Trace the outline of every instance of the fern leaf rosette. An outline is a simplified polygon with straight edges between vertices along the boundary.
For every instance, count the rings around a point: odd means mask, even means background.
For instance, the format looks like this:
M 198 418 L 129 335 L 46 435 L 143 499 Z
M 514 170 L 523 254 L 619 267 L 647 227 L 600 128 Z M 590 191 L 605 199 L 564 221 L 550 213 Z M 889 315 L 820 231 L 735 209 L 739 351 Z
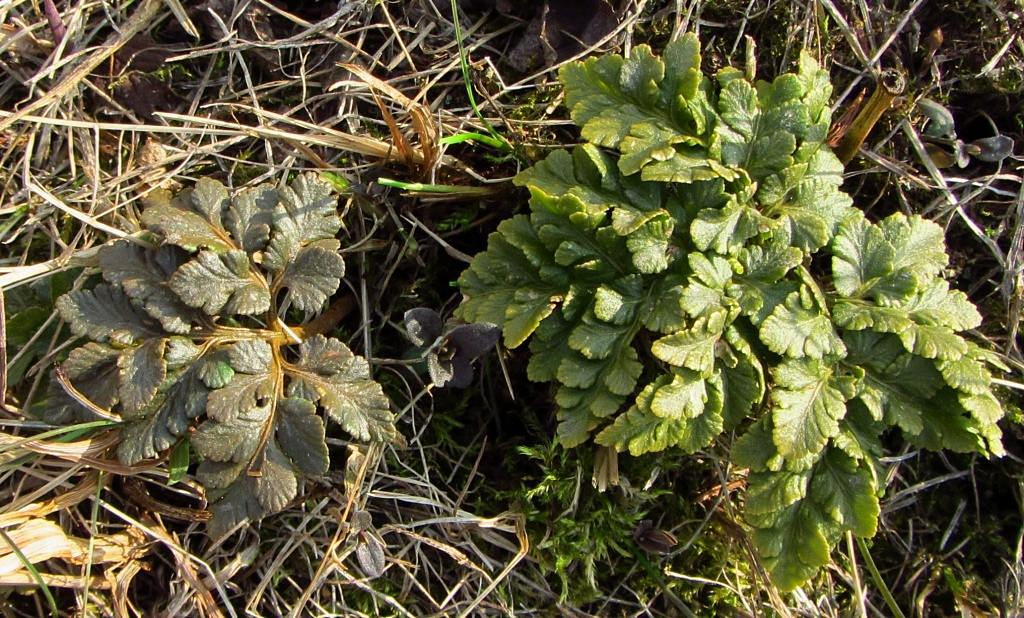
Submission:
M 798 72 L 753 84 L 734 68 L 703 75 L 698 39 L 689 34 L 669 44 L 661 58 L 639 45 L 628 59 L 613 54 L 567 65 L 559 73 L 572 116 L 586 142 L 570 152 L 558 150 L 515 178 L 530 191 L 530 212 L 502 222 L 461 278 L 461 319 L 501 324 L 506 345 L 514 349 L 529 340 L 529 378 L 555 384 L 559 441 L 568 448 L 592 441 L 637 455 L 674 448 L 687 454 L 709 446 L 727 431 L 741 434 L 731 451 L 734 462 L 749 469 L 744 512 L 764 561 L 781 589 L 794 589 L 818 571 L 843 533 L 873 536 L 878 517 L 880 433 L 894 426 L 915 446 L 999 454 L 1001 406 L 992 393 L 989 366 L 996 358 L 960 334 L 981 322 L 974 305 L 942 277 L 948 261 L 941 228 L 919 217 L 895 214 L 877 222 L 868 221 L 841 189 L 843 167 L 824 142 L 830 123 L 828 75 L 806 54 L 801 56 Z
M 367 361 L 351 352 L 341 341 L 321 335 L 312 324 L 284 326 L 289 306 L 308 319 L 320 313 L 339 286 L 345 266 L 335 237 L 341 225 L 331 184 L 309 173 L 282 187 L 262 185 L 230 194 L 221 183 L 206 178 L 174 198 L 161 194 L 150 200 L 141 220 L 160 244 L 155 248 L 120 239 L 99 249 L 99 266 L 105 283 L 61 296 L 56 305 L 73 332 L 92 341 L 72 350 L 50 384 L 45 419 L 58 424 L 94 419 L 97 412 L 122 420 L 118 459 L 129 465 L 160 456 L 185 439 L 201 458 L 197 474 L 207 491 L 213 516 L 209 531 L 215 536 L 284 508 L 296 495 L 303 479 L 325 474 L 329 465 L 322 412 L 357 440 L 388 440 L 396 436 L 392 412 L 379 384 L 371 379 Z

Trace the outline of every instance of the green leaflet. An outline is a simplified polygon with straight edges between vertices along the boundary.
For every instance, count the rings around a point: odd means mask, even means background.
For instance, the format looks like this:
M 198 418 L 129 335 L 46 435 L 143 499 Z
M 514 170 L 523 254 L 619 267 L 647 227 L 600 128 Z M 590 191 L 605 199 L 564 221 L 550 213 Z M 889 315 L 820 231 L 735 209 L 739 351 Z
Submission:
M 129 345 L 140 339 L 160 333 L 160 327 L 151 318 L 136 307 L 120 288 L 102 284 L 90 290 L 79 290 L 68 293 L 57 300 L 56 306 L 62 317 L 70 326 L 73 334 L 101 342 L 109 341 L 122 345 Z
M 780 171 L 792 165 L 797 142 L 793 129 L 807 124 L 807 111 L 801 103 L 802 86 L 793 75 L 779 77 L 774 84 L 765 87 L 759 92 L 744 79 L 733 79 L 722 87 L 719 97 L 719 110 L 721 121 L 717 126 L 710 152 L 730 167 L 744 170 L 755 181 Z
M 948 282 L 937 279 L 918 286 L 913 292 L 894 304 L 894 307 L 905 311 L 908 317 L 916 323 L 925 326 L 935 326 L 957 332 L 977 327 L 981 322 L 981 317 L 973 305 L 962 292 L 949 290 Z
M 922 409 L 930 405 L 930 401 L 943 386 L 942 376 L 930 361 L 905 353 L 896 336 L 868 331 L 847 332 L 845 339 L 849 345 L 850 354 L 845 361 L 847 365 L 859 367 L 864 373 L 857 385 L 857 397 L 876 421 L 884 420 L 890 425 L 894 424 L 911 433 L 918 433 L 921 428 Z
M 987 440 L 998 441 L 999 431 L 995 424 L 978 418 L 964 403 L 953 389 L 942 389 L 929 402 L 929 406 L 920 408 L 920 422 L 917 431 L 903 430 L 910 442 L 921 447 L 936 450 L 944 448 L 959 452 L 985 452 L 990 450 L 987 446 Z M 1002 449 L 998 446 L 993 451 L 997 453 Z
M 736 465 L 749 468 L 751 472 L 778 471 L 782 468 L 783 462 L 773 441 L 771 435 L 770 417 L 763 417 L 758 421 L 754 422 L 733 444 L 731 458 Z
M 758 188 L 755 198 L 763 214 L 774 220 L 777 227 L 788 234 L 789 242 L 807 254 L 813 253 L 828 244 L 843 220 L 856 212 L 851 209 L 852 200 L 839 189 L 842 182 L 842 165 L 826 146 L 806 143 L 797 151 L 797 163 L 775 175 L 767 177 Z
M 652 353 L 658 358 L 676 366 L 689 368 L 703 375 L 710 374 L 714 366 L 715 347 L 721 333 L 709 330 L 705 324 L 701 323 L 690 330 L 675 333 L 662 338 L 654 342 L 652 346 Z
M 760 328 L 760 338 L 770 350 L 780 355 L 818 359 L 827 356 L 835 356 L 840 357 L 845 355 L 845 347 L 836 333 L 832 322 L 822 309 L 811 297 L 806 287 L 791 293 L 784 302 L 776 306 L 773 312 L 765 319 Z
M 332 241 L 341 226 L 331 185 L 312 175 L 298 176 L 291 185 L 281 187 L 278 191 L 279 200 L 272 210 L 269 243 L 263 258 L 264 266 L 280 278 L 281 272 L 294 263 L 303 248 L 319 241 Z M 334 244 L 332 252 L 338 248 Z
M 894 247 L 894 268 L 905 269 L 925 281 L 941 272 L 947 265 L 949 260 L 946 253 L 943 233 L 941 227 L 916 215 L 909 217 L 896 213 L 881 221 L 879 226 L 885 238 Z
M 143 460 L 155 458 L 173 447 L 188 431 L 194 420 L 205 412 L 209 392 L 193 367 L 180 374 L 172 376 L 165 380 L 158 392 L 156 401 L 134 414 L 124 413 L 123 417 L 127 422 L 123 430 L 122 440 L 118 447 L 118 457 L 124 464 L 133 465 Z
M 759 230 L 759 216 L 753 209 L 735 202 L 731 202 L 723 209 L 704 209 L 699 212 L 691 225 L 690 234 L 696 247 L 704 251 L 710 249 L 720 254 L 735 254 L 745 242 L 756 235 Z
M 269 371 L 253 375 L 236 373 L 223 387 L 213 389 L 208 396 L 206 411 L 209 417 L 222 423 L 229 423 L 233 421 L 239 416 L 256 407 L 260 401 L 270 398 L 274 395 L 274 384 L 273 377 Z
M 208 388 L 215 389 L 222 388 L 229 384 L 234 377 L 235 371 L 229 360 L 225 350 L 216 350 L 202 357 L 196 364 L 198 377 Z
M 340 424 L 348 433 L 360 440 L 386 441 L 393 439 L 396 435 L 388 402 L 379 384 L 370 378 L 368 362 L 363 358 L 355 355 L 340 341 L 316 335 L 299 345 L 299 359 L 295 365 L 290 365 L 284 370 L 292 379 L 287 389 L 289 396 L 302 398 L 320 404 L 331 418 Z
M 600 420 L 614 413 L 634 390 L 643 368 L 630 341 L 636 329 L 632 323 L 613 330 L 615 336 L 606 343 L 608 352 L 603 358 L 592 360 L 572 351 L 574 337 L 578 344 L 583 341 L 582 348 L 592 346 L 588 323 L 585 315 L 574 328 L 570 324 L 569 349 L 563 351 L 553 376 L 562 384 L 555 398 L 561 407 L 559 414 L 559 436 L 564 445 L 582 444 Z
M 771 392 L 773 432 L 773 440 L 781 456 L 788 460 L 797 460 L 818 454 L 821 450 L 839 431 L 839 422 L 846 413 L 846 401 L 852 394 L 846 381 L 834 374 L 834 368 L 825 362 L 806 359 L 790 359 L 777 366 L 773 372 L 776 388 Z
M 766 390 L 765 378 L 763 366 L 753 353 L 750 343 L 734 326 L 725 331 L 725 338 L 729 345 L 719 345 L 717 352 L 721 359 L 719 364 L 723 398 L 723 416 L 726 429 L 733 429 L 750 416 L 764 397 Z
M 842 225 L 833 245 L 833 264 L 834 282 L 837 291 L 844 296 L 857 298 L 865 296 L 874 291 L 884 282 L 895 274 L 895 249 L 885 238 L 882 230 L 859 217 L 853 217 Z M 905 287 L 892 291 L 897 298 L 908 291 Z M 903 281 L 908 285 L 912 285 L 912 281 Z
M 270 291 L 253 270 L 248 257 L 243 251 L 230 251 L 222 253 L 202 250 L 195 259 L 181 266 L 170 278 L 169 285 L 177 296 L 191 306 L 203 309 L 208 315 L 217 315 L 223 311 L 230 314 L 251 315 L 268 311 L 270 304 Z
M 469 322 L 491 322 L 502 326 L 506 345 L 512 349 L 523 343 L 552 311 L 568 290 L 568 281 L 563 269 L 555 263 L 525 216 L 517 216 L 502 223 L 496 232 L 489 237 L 487 252 L 480 255 L 461 276 L 459 281 L 464 297 L 457 316 Z
M 556 151 L 533 168 L 523 171 L 515 180 L 516 184 L 527 186 L 538 201 L 552 203 L 561 198 L 573 198 L 597 214 L 610 212 L 613 230 L 619 235 L 628 237 L 627 244 L 633 256 L 634 265 L 642 272 L 659 272 L 667 267 L 667 244 L 674 228 L 674 222 L 666 208 L 661 185 L 642 182 L 619 175 L 608 155 L 589 144 L 576 149 L 572 155 L 564 151 Z
M 696 166 L 677 163 L 687 159 L 685 152 L 677 149 L 677 145 L 705 145 L 707 124 L 701 117 L 699 105 L 692 104 L 698 94 L 700 55 L 695 35 L 687 35 L 669 45 L 664 60 L 655 56 L 647 46 L 639 46 L 628 60 L 613 55 L 567 65 L 559 73 L 567 92 L 567 102 L 575 122 L 581 126 L 584 138 L 598 145 L 619 150 L 623 155 L 618 162 L 619 170 L 628 175 L 644 170 L 644 180 L 652 180 L 644 168 L 656 163 L 670 163 L 676 170 L 688 169 L 691 177 L 715 177 L 716 171 L 707 160 Z M 664 167 L 655 174 L 664 175 Z
M 677 420 L 682 419 L 690 419 L 700 416 L 705 410 L 705 404 L 709 401 L 708 384 L 698 373 L 683 369 L 673 371 L 671 375 L 671 381 L 657 389 L 654 394 L 649 407 L 651 413 L 658 417 Z
M 356 440 L 388 441 L 396 436 L 394 419 L 380 385 L 370 377 L 369 364 L 338 340 L 283 325 L 291 306 L 310 317 L 324 310 L 345 272 L 336 234 L 341 225 L 331 184 L 310 173 L 283 187 L 257 186 L 230 194 L 222 184 L 207 178 L 175 198 L 159 194 L 143 213 L 143 224 L 164 243 L 153 250 L 121 239 L 99 249 L 99 265 L 106 282 L 62 296 L 55 305 L 74 333 L 93 340 L 71 351 L 62 366 L 73 388 L 66 389 L 51 378 L 44 417 L 50 422 L 66 423 L 93 418 L 96 406 L 123 420 L 117 457 L 127 465 L 158 457 L 185 444 L 201 461 L 197 473 L 208 492 L 213 516 L 208 529 L 216 536 L 281 509 L 296 496 L 304 478 L 322 475 L 329 469 L 323 414 L 340 424 Z M 296 332 L 305 336 L 296 346 Z
M 316 408 L 310 401 L 299 398 L 288 398 L 280 402 L 278 409 L 281 417 L 276 427 L 276 438 L 283 451 L 294 463 L 296 468 L 305 474 L 314 476 L 325 474 L 329 467 L 329 457 L 327 447 L 324 441 L 325 435 L 324 423 L 316 413 Z
M 93 403 L 102 408 L 112 407 L 118 402 L 120 381 L 120 373 L 118 365 L 120 351 L 107 345 L 94 342 L 90 342 L 71 351 L 63 367 L 69 379 L 76 389 Z M 80 421 L 96 420 L 95 415 L 63 389 L 55 380 L 51 380 L 48 390 L 47 405 L 44 409 L 44 420 L 54 424 L 69 424 Z
M 190 439 L 193 449 L 207 460 L 220 462 L 233 462 L 248 465 L 256 455 L 256 451 L 261 447 L 261 435 L 263 427 L 271 420 L 271 406 L 262 406 L 253 405 L 243 407 L 240 412 L 228 419 L 222 421 L 211 419 L 199 426 Z
M 344 274 L 345 264 L 338 252 L 339 242 L 333 238 L 326 241 L 322 240 L 301 249 L 296 253 L 293 261 L 289 263 L 280 279 L 283 288 L 288 289 L 291 303 L 299 309 L 308 312 L 317 312 L 337 290 Z
M 879 511 L 874 476 L 868 468 L 835 449 L 829 449 L 808 469 L 755 472 L 751 474 L 747 492 L 747 519 L 754 528 L 753 538 L 776 584 L 784 590 L 790 590 L 800 585 L 829 561 L 831 549 L 847 529 L 860 537 L 874 535 Z
M 203 247 L 216 251 L 230 250 L 234 245 L 222 226 L 221 217 L 227 202 L 227 189 L 218 182 L 208 179 L 200 179 L 195 188 L 182 192 L 173 198 L 165 191 L 155 191 L 149 197 L 142 215 L 142 222 L 146 228 L 161 236 L 167 244 L 178 246 L 190 251 Z
M 933 307 L 938 304 L 949 305 L 947 311 L 959 313 L 964 321 L 946 324 L 957 329 L 972 328 L 971 319 L 974 309 L 965 298 L 960 302 L 967 308 L 952 306 L 958 302 L 954 294 L 946 294 L 948 288 L 933 289 L 944 284 L 941 280 L 931 280 L 947 263 L 941 228 L 918 217 L 908 218 L 897 212 L 875 226 L 859 216 L 852 217 L 841 224 L 833 249 L 833 269 L 837 291 L 845 297 L 852 298 L 870 297 L 879 300 L 898 303 L 913 297 L 920 298 L 925 295 L 924 304 Z
M 246 522 L 258 520 L 267 514 L 282 510 L 298 493 L 298 479 L 291 462 L 282 452 L 275 439 L 270 439 L 263 451 L 257 453 L 250 465 L 230 461 L 220 462 L 210 459 L 203 461 L 197 471 L 197 476 L 207 489 L 213 516 L 208 525 L 209 534 L 215 538 L 232 530 L 237 526 Z
M 1000 363 L 962 334 L 981 323 L 973 303 L 941 277 L 948 263 L 941 227 L 917 217 L 896 213 L 876 223 L 868 220 L 841 189 L 844 168 L 825 143 L 831 122 L 829 77 L 806 52 L 800 56 L 798 72 L 751 84 L 739 70 L 726 68 L 713 77 L 702 75 L 699 42 L 688 34 L 668 45 L 661 57 L 641 45 L 627 58 L 610 55 L 567 64 L 560 71 L 567 107 L 585 142 L 571 151 L 556 151 L 515 178 L 530 194 L 530 212 L 503 222 L 458 281 L 464 298 L 458 311 L 463 320 L 499 323 L 509 348 L 529 341 L 528 378 L 553 384 L 559 441 L 565 448 L 593 441 L 635 455 L 675 449 L 686 454 L 714 444 L 726 428 L 739 434 L 730 451 L 734 465 L 751 468 L 744 515 L 764 562 L 780 587 L 792 590 L 828 563 L 832 547 L 846 530 L 863 537 L 874 534 L 879 510 L 875 471 L 885 453 L 879 436 L 893 426 L 917 446 L 999 454 L 1002 409 L 992 390 L 990 367 Z
M 148 340 L 137 347 L 124 350 L 118 357 L 119 379 L 119 398 L 124 410 L 139 410 L 146 406 L 153 398 L 166 375 L 166 366 L 163 360 L 166 339 L 159 338 Z
M 595 437 L 595 443 L 627 451 L 636 456 L 646 453 L 661 451 L 671 447 L 678 447 L 685 452 L 694 452 L 709 445 L 723 429 L 721 387 L 717 380 L 708 381 L 707 403 L 693 416 L 679 415 L 668 417 L 657 414 L 653 409 L 658 396 L 673 387 L 667 375 L 646 386 L 637 397 L 634 406 L 616 418 L 615 422 L 608 426 Z M 663 397 L 663 401 L 676 396 Z
M 803 255 L 799 248 L 790 246 L 784 233 L 774 236 L 771 244 L 765 247 L 754 245 L 744 247 L 738 252 L 737 259 L 739 266 L 737 274 L 728 286 L 729 297 L 734 298 L 744 314 L 750 316 L 753 325 L 759 325 L 774 311 L 775 307 L 797 289 L 797 283 L 783 279 L 790 271 L 801 263 Z
M 192 322 L 196 320 L 195 310 L 183 303 L 168 286 L 167 279 L 186 259 L 187 254 L 173 246 L 165 245 L 153 252 L 125 240 L 117 240 L 106 247 L 99 253 L 99 263 L 105 280 L 121 288 L 127 296 L 140 303 L 147 314 L 160 321 L 162 327 L 169 333 L 188 334 Z
M 241 249 L 249 253 L 264 249 L 268 243 L 273 222 L 273 210 L 279 198 L 277 190 L 268 184 L 244 189 L 236 193 L 224 217 L 225 228 L 239 244 Z
M 853 459 L 873 462 L 876 458 L 881 457 L 884 453 L 880 438 L 883 425 L 874 419 L 859 400 L 851 400 L 848 404 L 847 415 L 839 422 L 840 428 L 838 433 L 833 440 L 833 444 Z
M 647 314 L 644 318 L 643 327 L 655 333 L 670 333 L 684 328 L 686 324 L 686 316 L 683 304 L 684 285 L 685 279 L 678 275 L 668 275 L 656 284 L 651 296 L 652 300 L 647 307 Z

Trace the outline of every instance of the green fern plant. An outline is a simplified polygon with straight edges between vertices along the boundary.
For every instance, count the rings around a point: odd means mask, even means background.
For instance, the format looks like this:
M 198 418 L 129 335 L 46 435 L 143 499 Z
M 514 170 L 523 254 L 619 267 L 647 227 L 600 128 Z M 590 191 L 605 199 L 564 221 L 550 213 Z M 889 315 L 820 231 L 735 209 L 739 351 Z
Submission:
M 353 354 L 341 341 L 324 336 L 332 313 L 290 327 L 284 322 L 291 308 L 308 319 L 321 312 L 339 285 L 345 266 L 335 237 L 341 225 L 331 184 L 310 173 L 287 186 L 260 185 L 231 195 L 221 183 L 206 178 L 175 197 L 159 192 L 147 205 L 141 220 L 158 245 L 120 239 L 99 249 L 98 262 L 105 283 L 63 295 L 55 304 L 74 334 L 91 340 L 73 350 L 51 379 L 44 417 L 56 425 L 102 417 L 122 422 L 118 458 L 127 465 L 161 456 L 184 439 L 202 459 L 196 474 L 207 490 L 211 512 L 210 533 L 216 537 L 238 525 L 280 510 L 297 495 L 302 479 L 325 474 L 329 465 L 322 411 L 355 439 L 384 441 L 396 436 L 393 417 L 380 385 L 370 378 L 367 360 Z
M 457 313 L 463 320 L 499 323 L 507 346 L 514 349 L 530 339 L 529 378 L 555 383 L 559 442 L 568 448 L 592 441 L 637 455 L 674 448 L 687 454 L 709 446 L 728 431 L 741 434 L 731 449 L 732 462 L 749 470 L 744 513 L 762 557 L 780 588 L 793 589 L 818 571 L 843 533 L 872 537 L 878 517 L 880 434 L 895 426 L 913 445 L 999 455 L 1001 406 L 992 393 L 989 366 L 999 359 L 957 333 L 977 327 L 981 318 L 971 302 L 942 278 L 948 262 L 941 228 L 917 216 L 894 214 L 876 223 L 868 221 L 840 189 L 843 167 L 824 143 L 830 123 L 828 76 L 809 55 L 801 55 L 798 72 L 752 84 L 739 70 L 725 68 L 712 77 L 702 75 L 699 41 L 690 34 L 670 43 L 660 58 L 641 45 L 627 59 L 614 54 L 567 65 L 560 72 L 568 107 L 586 142 L 570 152 L 557 151 L 515 178 L 530 191 L 530 213 L 505 220 L 459 280 L 465 298 Z

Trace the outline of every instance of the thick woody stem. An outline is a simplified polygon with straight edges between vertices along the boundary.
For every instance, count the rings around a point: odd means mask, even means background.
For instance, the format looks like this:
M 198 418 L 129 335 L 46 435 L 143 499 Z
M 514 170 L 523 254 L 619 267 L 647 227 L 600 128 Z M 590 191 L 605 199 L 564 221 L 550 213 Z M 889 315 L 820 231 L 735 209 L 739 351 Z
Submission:
M 345 295 L 336 300 L 320 315 L 308 323 L 291 329 L 300 339 L 304 340 L 316 334 L 325 334 L 331 330 L 352 311 L 355 305 L 354 298 L 350 295 Z

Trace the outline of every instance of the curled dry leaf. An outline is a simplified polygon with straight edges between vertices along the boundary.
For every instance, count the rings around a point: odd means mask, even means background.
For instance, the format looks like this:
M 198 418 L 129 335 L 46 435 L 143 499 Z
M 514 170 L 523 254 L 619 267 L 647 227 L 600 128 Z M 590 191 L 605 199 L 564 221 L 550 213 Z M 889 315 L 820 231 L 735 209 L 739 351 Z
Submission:
M 618 26 L 620 16 L 609 0 L 545 0 L 537 9 L 522 35 L 507 57 L 509 64 L 518 71 L 526 72 L 541 66 L 552 66 L 578 54 L 588 47 L 596 44 Z
M 68 535 L 55 523 L 45 519 L 32 519 L 6 529 L 7 536 L 22 555 L 16 554 L 11 546 L 6 543 L 0 544 L 0 577 L 20 572 L 25 569 L 23 558 L 32 564 L 39 564 L 51 559 L 59 559 L 73 565 L 94 564 L 121 564 L 135 560 L 148 553 L 149 547 L 143 534 L 134 528 L 110 535 L 98 534 L 89 539 L 80 538 Z
M 987 162 L 999 162 L 1013 154 L 1014 140 L 1006 135 L 998 135 L 987 138 L 984 138 L 976 140 L 970 143 L 971 149 L 971 155 L 976 159 Z
M 649 553 L 660 555 L 668 554 L 678 543 L 677 539 L 674 535 L 667 531 L 654 528 L 652 520 L 642 520 L 635 528 L 633 534 L 633 538 L 642 549 Z
M 920 98 L 917 103 L 917 108 L 928 118 L 929 122 L 925 128 L 925 134 L 934 137 L 946 137 L 951 139 L 956 137 L 955 124 L 954 117 L 948 108 L 933 100 L 926 98 Z
M 462 388 L 468 387 L 472 382 L 473 373 L 472 362 L 496 345 L 500 337 L 500 329 L 497 325 L 489 323 L 459 324 L 452 322 L 444 324 L 439 314 L 428 308 L 414 308 L 405 313 L 404 320 L 408 337 L 417 347 L 425 349 L 423 353 L 427 360 L 428 371 L 435 386 Z
M 372 523 L 372 517 L 367 511 L 357 510 L 353 512 L 351 525 L 356 538 L 356 544 L 355 553 L 361 568 L 366 576 L 371 579 L 379 577 L 383 574 L 386 566 L 386 558 L 383 544 L 377 535 Z

